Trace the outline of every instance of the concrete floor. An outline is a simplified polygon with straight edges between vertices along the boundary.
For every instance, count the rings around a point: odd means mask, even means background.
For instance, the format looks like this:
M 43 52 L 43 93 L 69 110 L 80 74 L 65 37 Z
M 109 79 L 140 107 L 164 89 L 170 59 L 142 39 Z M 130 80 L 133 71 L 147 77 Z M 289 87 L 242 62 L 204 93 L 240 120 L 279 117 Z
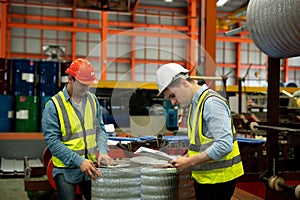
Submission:
M 0 200 L 27 200 L 30 198 L 27 198 L 27 193 L 24 189 L 24 183 L 23 178 L 0 178 Z
M 19 178 L 8 178 L 4 177 L 6 178 L 0 178 L 0 200 L 55 200 L 56 198 L 55 194 L 51 191 L 30 191 L 28 192 L 24 190 L 24 179 L 23 177 Z

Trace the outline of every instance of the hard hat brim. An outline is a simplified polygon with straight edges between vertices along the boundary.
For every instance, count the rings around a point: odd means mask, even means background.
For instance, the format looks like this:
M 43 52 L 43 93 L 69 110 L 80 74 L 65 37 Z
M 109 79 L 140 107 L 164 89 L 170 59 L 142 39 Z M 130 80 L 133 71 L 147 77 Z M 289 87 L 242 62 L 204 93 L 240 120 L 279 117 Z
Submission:
M 160 96 L 169 86 L 173 81 L 179 78 L 187 79 L 189 76 L 188 74 L 189 70 L 187 70 L 183 72 L 187 74 L 179 74 L 165 87 L 155 96 Z
M 98 80 L 90 81 L 84 81 L 76 79 L 76 80 L 82 84 L 87 85 L 97 84 L 98 82 Z

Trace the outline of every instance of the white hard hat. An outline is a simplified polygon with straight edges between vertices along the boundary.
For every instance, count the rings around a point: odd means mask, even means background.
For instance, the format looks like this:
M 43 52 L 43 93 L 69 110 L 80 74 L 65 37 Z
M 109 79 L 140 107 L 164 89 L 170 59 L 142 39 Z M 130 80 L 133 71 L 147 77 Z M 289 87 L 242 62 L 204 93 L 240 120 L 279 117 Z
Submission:
M 177 75 L 184 74 L 186 74 L 190 71 L 188 70 L 182 66 L 176 63 L 169 63 L 161 66 L 156 72 L 156 82 L 158 86 L 159 93 L 157 94 L 159 95 L 168 87 L 171 82 L 180 77 L 183 77 Z

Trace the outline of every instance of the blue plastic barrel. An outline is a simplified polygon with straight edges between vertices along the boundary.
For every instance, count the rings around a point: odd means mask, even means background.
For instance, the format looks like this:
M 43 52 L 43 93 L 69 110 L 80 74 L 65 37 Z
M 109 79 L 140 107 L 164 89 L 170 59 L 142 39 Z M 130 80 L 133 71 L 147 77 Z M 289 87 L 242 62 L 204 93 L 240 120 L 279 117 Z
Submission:
M 38 88 L 38 95 L 41 96 L 52 96 L 56 94 L 58 90 L 58 80 L 59 64 L 58 62 L 46 61 L 40 61 L 37 66 L 38 70 L 39 79 Z
M 36 69 L 36 65 L 35 61 L 31 60 L 21 59 L 15 59 L 17 60 L 12 60 L 12 94 L 16 96 L 31 96 L 35 95 L 35 81 Z
M 0 58 L 0 95 L 11 95 L 10 83 L 11 79 L 11 60 L 9 59 L 4 58 Z
M 14 99 L 13 96 L 7 95 L 0 95 L 0 132 L 9 132 L 12 130 L 13 116 L 14 118 L 13 107 L 14 104 L 13 99 Z

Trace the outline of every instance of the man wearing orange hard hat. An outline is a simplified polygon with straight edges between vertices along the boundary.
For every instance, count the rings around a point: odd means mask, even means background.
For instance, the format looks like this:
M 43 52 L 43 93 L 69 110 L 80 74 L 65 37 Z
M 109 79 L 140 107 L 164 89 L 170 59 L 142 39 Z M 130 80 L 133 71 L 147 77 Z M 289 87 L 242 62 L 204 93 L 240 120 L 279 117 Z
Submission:
M 66 72 L 68 75 L 68 84 L 48 101 L 43 111 L 42 122 L 44 137 L 48 147 L 52 154 L 52 161 L 54 166 L 52 174 L 56 185 L 58 200 L 71 200 L 76 198 L 76 187 L 79 186 L 81 192 L 87 200 L 91 199 L 91 179 L 95 180 L 100 174 L 95 165 L 100 166 L 100 163 L 103 159 L 108 165 L 112 164 L 112 159 L 108 156 L 107 135 L 105 130 L 99 103 L 95 95 L 89 92 L 89 86 L 98 82 L 92 65 L 87 59 L 79 58 L 72 62 Z

